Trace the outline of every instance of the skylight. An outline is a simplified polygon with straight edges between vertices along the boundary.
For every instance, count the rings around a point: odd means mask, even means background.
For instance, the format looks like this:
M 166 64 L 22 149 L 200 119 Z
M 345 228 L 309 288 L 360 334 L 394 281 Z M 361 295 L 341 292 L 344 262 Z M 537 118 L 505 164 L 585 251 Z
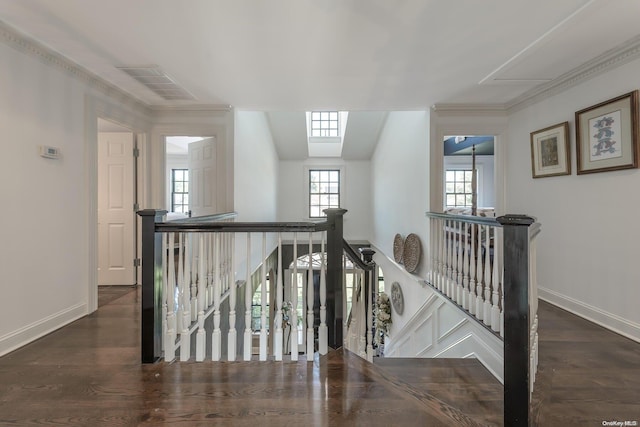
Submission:
M 310 111 L 306 113 L 307 129 L 308 149 L 309 157 L 340 157 L 342 154 L 342 148 L 348 115 L 347 111 L 326 110 L 321 111 Z

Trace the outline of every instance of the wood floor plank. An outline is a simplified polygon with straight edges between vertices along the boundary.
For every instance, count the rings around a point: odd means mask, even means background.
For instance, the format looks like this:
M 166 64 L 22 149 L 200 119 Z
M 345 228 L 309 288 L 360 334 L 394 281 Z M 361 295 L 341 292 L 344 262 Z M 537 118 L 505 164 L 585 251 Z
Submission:
M 502 386 L 474 359 L 376 359 L 374 366 L 338 351 L 313 361 L 169 363 L 139 364 L 139 294 L 138 290 L 108 289 L 110 300 L 96 312 L 5 356 L 0 359 L 0 426 L 60 425 L 71 426 L 205 425 L 263 427 L 276 426 L 401 426 L 502 425 Z M 540 303 L 540 365 L 531 410 L 537 426 L 601 425 L 604 420 L 640 420 L 640 345 L 545 303 Z

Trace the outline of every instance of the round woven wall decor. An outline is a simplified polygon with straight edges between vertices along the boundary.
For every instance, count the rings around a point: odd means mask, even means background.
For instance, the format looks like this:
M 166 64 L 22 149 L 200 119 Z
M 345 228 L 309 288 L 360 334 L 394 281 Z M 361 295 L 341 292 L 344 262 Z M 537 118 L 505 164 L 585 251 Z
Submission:
M 404 265 L 406 270 L 411 273 L 415 272 L 418 266 L 420 260 L 421 254 L 421 243 L 419 237 L 415 234 L 412 233 L 407 236 L 404 242 L 403 259 Z
M 392 305 L 398 315 L 402 315 L 404 308 L 404 301 L 402 291 L 399 282 L 393 282 L 391 289 L 391 299 Z
M 396 234 L 393 243 L 393 252 L 394 260 L 398 263 L 402 263 L 403 261 L 402 260 L 404 248 L 404 241 L 403 237 L 399 234 Z

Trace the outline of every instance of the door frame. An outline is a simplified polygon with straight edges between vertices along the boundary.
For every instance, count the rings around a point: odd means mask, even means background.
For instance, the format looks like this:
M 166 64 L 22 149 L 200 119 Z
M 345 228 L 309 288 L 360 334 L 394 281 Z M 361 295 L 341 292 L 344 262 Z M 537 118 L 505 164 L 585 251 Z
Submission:
M 133 206 L 139 205 L 138 194 L 139 187 L 138 176 L 138 164 L 139 154 L 135 154 L 138 150 L 138 136 L 134 131 L 127 127 L 116 122 L 99 117 L 98 120 L 103 120 L 108 121 L 128 131 L 123 133 L 131 134 L 132 140 L 132 149 L 134 153 L 133 158 L 131 182 L 126 184 L 132 187 L 133 201 L 130 214 L 132 215 L 133 223 L 132 237 L 133 239 L 133 259 L 130 261 L 134 264 L 133 269 L 133 286 L 140 283 L 139 278 L 141 274 L 141 270 L 135 262 L 135 259 L 140 259 L 141 255 L 141 245 L 139 237 L 139 230 L 138 217 Z M 99 135 L 104 132 L 101 132 L 98 124 L 98 145 L 100 141 Z M 98 231 L 98 248 L 100 245 L 100 234 Z M 98 265 L 100 262 L 100 252 L 98 249 Z M 111 131 L 104 131 L 105 134 Z M 101 196 L 97 194 L 98 198 Z
M 85 95 L 84 123 L 85 147 L 85 165 L 84 176 L 85 180 L 84 197 L 86 201 L 86 228 L 87 236 L 86 251 L 87 255 L 86 266 L 78 267 L 86 270 L 87 283 L 86 304 L 86 314 L 92 313 L 98 309 L 98 217 L 97 213 L 98 199 L 98 174 L 97 170 L 98 158 L 98 117 L 118 124 L 131 130 L 136 137 L 140 155 L 137 160 L 136 192 L 138 202 L 141 208 L 149 206 L 149 170 L 150 134 L 151 124 L 146 110 L 142 104 L 129 106 L 124 106 L 110 102 L 98 96 Z M 141 254 L 140 228 L 138 224 L 136 253 Z M 140 270 L 136 281 L 140 284 Z M 140 224 L 139 217 L 136 222 Z

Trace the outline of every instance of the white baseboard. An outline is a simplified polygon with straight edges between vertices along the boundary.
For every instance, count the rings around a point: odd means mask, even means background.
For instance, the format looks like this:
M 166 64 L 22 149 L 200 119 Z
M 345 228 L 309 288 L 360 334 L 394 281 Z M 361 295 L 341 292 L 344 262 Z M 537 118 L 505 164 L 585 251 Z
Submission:
M 76 320 L 87 314 L 87 307 L 86 303 L 81 303 L 39 320 L 10 333 L 0 337 L 0 357 L 23 346 Z
M 640 324 L 631 321 L 614 314 L 580 301 L 543 287 L 538 287 L 538 297 L 543 300 L 612 331 L 640 343 Z

